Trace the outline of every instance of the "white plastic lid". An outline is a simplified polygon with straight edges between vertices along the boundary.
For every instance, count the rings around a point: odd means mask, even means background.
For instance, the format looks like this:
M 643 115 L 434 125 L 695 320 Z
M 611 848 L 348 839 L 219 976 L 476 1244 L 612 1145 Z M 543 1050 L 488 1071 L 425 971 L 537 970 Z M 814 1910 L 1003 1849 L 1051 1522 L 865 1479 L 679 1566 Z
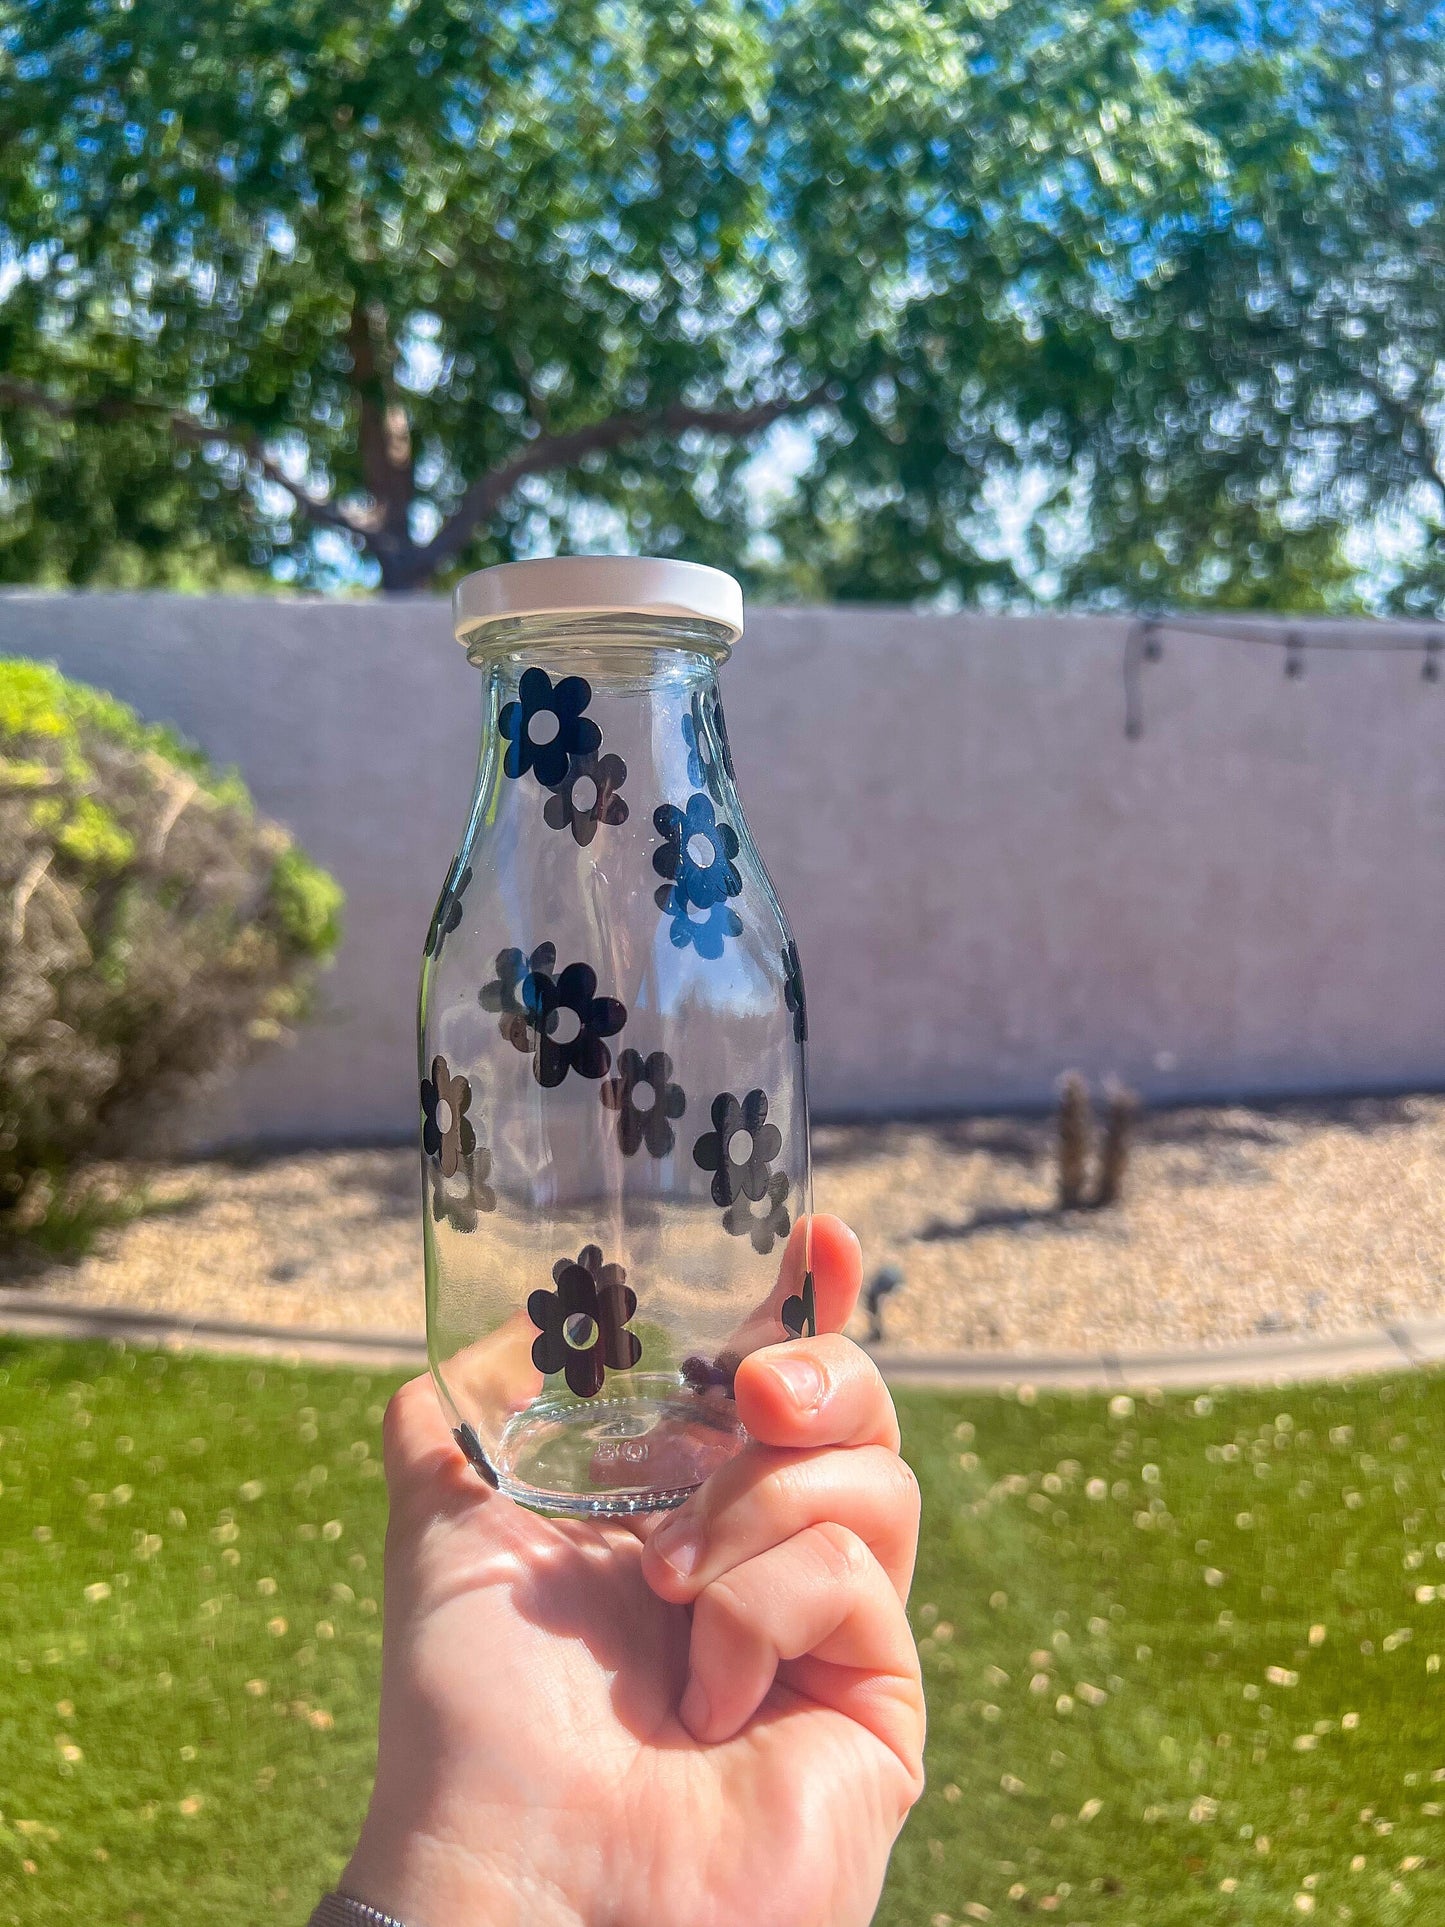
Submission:
M 465 576 L 453 591 L 454 633 L 465 645 L 490 624 L 530 616 L 566 614 L 628 614 L 702 620 L 720 625 L 733 643 L 743 631 L 743 604 L 740 583 L 722 570 L 682 560 L 617 556 L 534 559 L 498 565 Z

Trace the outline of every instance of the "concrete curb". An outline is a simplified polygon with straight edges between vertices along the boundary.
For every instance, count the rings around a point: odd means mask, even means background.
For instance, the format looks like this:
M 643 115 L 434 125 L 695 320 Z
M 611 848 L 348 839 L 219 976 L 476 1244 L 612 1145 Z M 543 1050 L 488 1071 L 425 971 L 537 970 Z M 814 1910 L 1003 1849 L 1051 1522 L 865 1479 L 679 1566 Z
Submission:
M 240 1354 L 362 1366 L 426 1365 L 425 1340 L 404 1333 L 332 1330 L 181 1316 L 132 1308 L 37 1299 L 18 1289 L 4 1288 L 0 1290 L 0 1332 L 19 1336 L 82 1339 L 115 1339 L 139 1346 L 169 1350 Z
M 1085 1390 L 1181 1389 L 1294 1383 L 1397 1371 L 1445 1362 L 1445 1318 L 1325 1337 L 1259 1339 L 1236 1345 L 1153 1353 L 1027 1354 L 873 1352 L 873 1358 L 889 1384 L 958 1390 L 1005 1390 L 1024 1385 Z M 425 1366 L 424 1340 L 406 1333 L 326 1330 L 178 1316 L 138 1309 L 38 1299 L 22 1289 L 0 1288 L 0 1332 L 33 1337 L 112 1339 L 174 1351 L 233 1353 L 366 1367 Z
M 1261 1339 L 1230 1346 L 1206 1347 L 1169 1352 L 1029 1355 L 1011 1354 L 918 1354 L 874 1352 L 875 1362 L 891 1384 L 961 1389 L 1011 1389 L 1022 1385 L 1089 1390 L 1201 1389 L 1232 1385 L 1265 1385 L 1329 1380 L 1423 1367 L 1445 1360 L 1445 1319 L 1377 1328 L 1366 1332 L 1297 1339 Z

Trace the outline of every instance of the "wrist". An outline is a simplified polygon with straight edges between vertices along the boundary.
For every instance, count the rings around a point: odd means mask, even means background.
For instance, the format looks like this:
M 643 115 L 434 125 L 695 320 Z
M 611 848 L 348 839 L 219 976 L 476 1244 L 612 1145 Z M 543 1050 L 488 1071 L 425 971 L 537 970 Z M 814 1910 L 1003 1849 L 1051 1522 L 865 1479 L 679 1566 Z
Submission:
M 499 1842 L 496 1848 L 483 1851 L 440 1834 L 409 1829 L 392 1835 L 374 1827 L 369 1817 L 352 1856 L 338 1882 L 337 1890 L 411 1927 L 585 1927 L 584 1915 L 573 1901 L 536 1873 L 515 1848 Z

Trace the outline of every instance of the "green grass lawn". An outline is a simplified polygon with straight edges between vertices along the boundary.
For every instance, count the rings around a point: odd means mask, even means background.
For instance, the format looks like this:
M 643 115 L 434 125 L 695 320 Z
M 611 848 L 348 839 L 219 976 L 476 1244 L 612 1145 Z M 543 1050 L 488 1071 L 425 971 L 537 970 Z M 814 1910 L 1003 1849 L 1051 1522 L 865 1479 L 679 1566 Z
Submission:
M 1036 1400 L 910 1396 L 902 1402 L 909 1449 L 928 1504 L 914 1605 L 931 1705 L 930 1787 L 899 1848 L 879 1920 L 895 1927 L 1039 1917 L 1096 1927 L 1350 1919 L 1385 1924 L 1444 1920 L 1445 1380 L 1423 1375 L 1344 1387 L 1130 1401 L 1040 1394 Z M 337 1371 L 0 1341 L 0 1922 L 36 1927 L 86 1918 L 131 1927 L 302 1920 L 341 1865 L 364 1807 L 372 1756 L 384 1491 L 377 1464 L 379 1415 L 392 1380 Z

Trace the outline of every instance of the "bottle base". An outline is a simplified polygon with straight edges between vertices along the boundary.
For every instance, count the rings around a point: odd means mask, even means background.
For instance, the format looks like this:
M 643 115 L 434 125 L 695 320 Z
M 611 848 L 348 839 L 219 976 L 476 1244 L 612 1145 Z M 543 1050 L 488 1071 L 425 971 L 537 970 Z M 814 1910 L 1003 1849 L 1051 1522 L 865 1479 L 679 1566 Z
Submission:
M 740 1452 L 747 1439 L 731 1400 L 719 1394 L 700 1396 L 660 1374 L 628 1384 L 627 1396 L 578 1400 L 563 1397 L 539 1399 L 509 1422 L 490 1461 L 500 1491 L 533 1510 L 576 1517 L 607 1517 L 677 1507 L 710 1473 Z

